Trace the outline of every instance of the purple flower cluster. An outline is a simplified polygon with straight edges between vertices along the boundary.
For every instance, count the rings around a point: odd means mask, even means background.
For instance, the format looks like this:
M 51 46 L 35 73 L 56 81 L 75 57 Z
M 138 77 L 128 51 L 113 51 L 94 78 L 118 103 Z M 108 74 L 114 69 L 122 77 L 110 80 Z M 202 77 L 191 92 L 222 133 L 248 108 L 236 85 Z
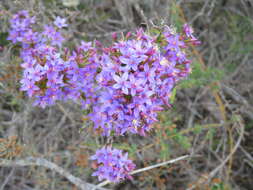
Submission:
M 52 105 L 57 101 L 65 101 L 69 100 L 80 101 L 85 109 L 89 110 L 89 118 L 93 121 L 95 129 L 102 129 L 102 134 L 108 136 L 114 133 L 117 135 L 123 135 L 128 132 L 137 134 L 144 135 L 151 129 L 153 124 L 157 121 L 157 114 L 166 107 L 170 107 L 170 98 L 172 90 L 178 81 L 188 76 L 191 71 L 190 64 L 187 53 L 189 45 L 197 45 L 200 43 L 193 34 L 193 30 L 188 25 L 184 25 L 182 34 L 178 34 L 174 29 L 167 27 L 159 30 L 159 34 L 150 35 L 146 33 L 141 29 L 137 30 L 135 34 L 128 33 L 125 38 L 115 42 L 109 47 L 105 48 L 98 42 L 94 43 L 90 42 L 83 42 L 72 51 L 63 47 L 64 38 L 59 30 L 68 26 L 64 18 L 57 17 L 53 24 L 44 26 L 42 30 L 34 30 L 40 27 L 35 25 L 35 17 L 30 17 L 28 11 L 21 11 L 15 14 L 10 21 L 11 27 L 8 39 L 21 45 L 21 51 L 20 55 L 23 61 L 21 65 L 23 69 L 23 76 L 21 80 L 21 90 L 26 92 L 28 96 L 35 99 L 34 104 L 44 108 L 48 105 Z M 104 147 L 96 152 L 92 159 L 97 160 L 98 168 L 94 175 L 98 176 L 100 180 L 105 179 L 115 182 L 130 177 L 129 173 L 136 167 L 122 151 L 108 147 Z M 117 36 L 112 36 L 116 40 Z
M 125 179 L 132 179 L 131 175 L 130 177 L 130 172 L 134 171 L 135 165 L 132 161 L 128 159 L 128 155 L 127 153 L 123 154 L 122 150 L 115 149 L 110 147 L 103 147 L 103 148 L 96 151 L 96 154 L 91 157 L 91 160 L 95 160 L 96 162 L 97 167 L 97 171 L 93 173 L 93 176 L 97 176 L 100 181 L 104 179 L 108 180 L 112 182 L 118 182 Z
M 140 31 L 139 32 L 142 36 L 138 39 L 125 40 L 114 44 L 103 53 L 99 64 L 102 71 L 96 76 L 96 80 L 101 89 L 101 94 L 98 98 L 97 104 L 93 106 L 93 111 L 90 115 L 91 120 L 94 120 L 95 128 L 102 127 L 104 134 L 109 136 L 111 131 L 113 131 L 122 136 L 127 131 L 144 135 L 149 129 L 151 124 L 156 121 L 156 112 L 162 110 L 162 100 L 157 97 L 159 85 L 157 80 L 160 76 L 156 73 L 159 68 L 160 53 L 156 48 L 154 40 Z
M 96 58 L 93 56 L 95 52 L 94 48 L 91 47 L 91 43 L 86 43 L 84 42 L 72 52 L 70 54 L 68 49 L 62 50 L 62 44 L 64 39 L 58 29 L 67 26 L 64 19 L 57 17 L 53 24 L 58 28 L 56 28 L 52 25 L 44 26 L 43 30 L 38 32 L 33 30 L 35 21 L 35 17 L 30 17 L 27 11 L 20 11 L 10 20 L 11 26 L 10 34 L 8 38 L 10 40 L 14 43 L 21 43 L 22 47 L 21 52 L 21 57 L 23 61 L 21 65 L 23 69 L 23 77 L 21 81 L 21 90 L 26 91 L 29 97 L 35 97 L 34 105 L 38 105 L 44 108 L 48 105 L 53 105 L 58 100 L 80 100 L 83 92 L 87 95 L 91 94 L 91 87 L 94 82 L 86 75 L 90 75 L 96 71 L 96 67 L 94 67 Z M 86 63 L 85 68 L 82 61 L 86 58 Z
M 9 33 L 9 37 L 7 39 L 12 41 L 14 43 L 20 42 L 24 43 L 28 43 L 36 38 L 36 33 L 33 32 L 31 26 L 31 25 L 35 23 L 35 17 L 30 17 L 28 11 L 24 10 L 23 11 L 19 11 L 18 13 L 14 15 L 10 21 L 11 25 L 11 29 Z
M 171 28 L 166 28 L 162 33 L 163 38 L 161 43 L 157 43 L 157 37 L 153 37 L 146 34 L 141 29 L 137 31 L 134 38 L 123 40 L 119 42 L 115 42 L 112 46 L 104 50 L 100 58 L 99 65 L 101 72 L 97 73 L 96 80 L 97 84 L 101 87 L 101 92 L 97 99 L 97 103 L 93 107 L 93 111 L 90 115 L 91 120 L 94 121 L 95 128 L 103 128 L 103 135 L 110 135 L 113 130 L 118 135 L 122 135 L 127 132 L 136 133 L 143 135 L 150 130 L 153 123 L 157 121 L 157 112 L 163 110 L 164 105 L 170 106 L 169 98 L 172 90 L 178 80 L 187 76 L 190 71 L 190 63 L 185 52 L 187 47 L 188 34 L 183 36 L 176 33 Z
M 90 119 L 94 122 L 95 129 L 100 128 L 103 130 L 103 134 L 109 136 L 113 131 L 118 135 L 122 135 L 127 132 L 136 133 L 143 135 L 150 130 L 153 123 L 157 121 L 157 112 L 163 110 L 165 105 L 170 106 L 169 98 L 172 90 L 178 80 L 187 76 L 190 71 L 190 60 L 187 59 L 186 50 L 188 43 L 197 44 L 198 42 L 192 33 L 192 29 L 187 25 L 184 26 L 184 34 L 181 36 L 168 27 L 161 31 L 160 38 L 146 34 L 142 29 L 139 29 L 131 39 L 129 34 L 124 39 L 114 43 L 110 48 L 98 48 L 93 47 L 91 42 L 84 42 L 72 52 L 66 48 L 62 48 L 62 44 L 64 39 L 58 30 L 67 26 L 65 18 L 56 17 L 54 24 L 57 28 L 52 25 L 46 25 L 42 31 L 34 31 L 33 28 L 35 21 L 35 17 L 30 17 L 27 11 L 21 11 L 11 18 L 11 29 L 9 39 L 14 43 L 21 42 L 22 46 L 21 57 L 23 61 L 22 67 L 24 68 L 23 77 L 21 81 L 21 90 L 26 91 L 29 97 L 35 97 L 35 104 L 43 107 L 54 104 L 58 100 L 69 100 L 82 101 L 84 109 L 91 107 Z

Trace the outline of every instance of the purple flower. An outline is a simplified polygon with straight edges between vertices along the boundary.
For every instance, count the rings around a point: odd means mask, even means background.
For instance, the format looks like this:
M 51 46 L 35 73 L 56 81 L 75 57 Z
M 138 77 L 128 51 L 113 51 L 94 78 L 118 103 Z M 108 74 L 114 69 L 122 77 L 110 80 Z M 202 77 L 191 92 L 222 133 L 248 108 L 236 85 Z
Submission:
M 82 41 L 80 46 L 78 48 L 83 51 L 86 52 L 90 50 L 93 50 L 92 43 L 93 42 L 86 42 Z
M 61 28 L 69 26 L 65 23 L 66 21 L 66 19 L 64 18 L 60 18 L 62 17 L 57 16 L 54 22 L 54 25 L 59 28 L 61 29 Z
M 186 36 L 190 41 L 191 43 L 192 41 L 193 45 L 199 45 L 201 42 L 192 34 L 194 33 L 193 28 L 188 25 L 189 24 L 184 24 L 183 29 L 184 32 Z
M 26 78 L 25 78 L 20 81 L 20 82 L 22 86 L 21 86 L 20 90 L 23 91 L 27 91 L 28 96 L 31 97 L 36 93 L 36 91 L 40 90 L 38 86 L 37 87 L 33 81 Z
M 146 81 L 144 79 L 135 77 L 134 75 L 130 75 L 129 80 L 128 87 L 129 85 L 130 90 L 130 94 L 133 96 L 135 96 L 137 92 L 139 92 L 143 90 L 143 87 Z
M 114 81 L 115 79 L 116 84 L 113 85 L 113 88 L 117 89 L 121 89 L 124 94 L 128 94 L 128 89 L 129 85 L 128 85 L 129 83 L 127 82 L 128 78 L 128 73 L 126 72 L 121 76 L 119 76 L 115 74 L 113 76 Z
M 44 26 L 44 30 L 42 34 L 43 34 L 44 38 L 44 40 L 49 41 L 54 47 L 55 45 L 60 47 L 61 46 L 63 41 L 64 41 L 64 39 L 61 34 L 60 32 L 56 31 L 54 27 L 52 26 L 46 26 L 48 25 Z
M 169 35 L 166 39 L 168 44 L 165 46 L 165 50 L 168 51 L 170 51 L 179 52 L 181 47 L 184 46 L 184 42 L 180 40 L 179 39 L 179 35 Z
M 148 64 L 145 64 L 143 68 L 143 71 L 138 73 L 138 77 L 142 78 L 145 82 L 149 81 L 151 83 L 155 83 L 156 72 L 156 68 L 150 68 Z
M 28 78 L 36 82 L 41 80 L 42 77 L 44 73 L 43 71 L 43 67 L 40 65 L 36 65 L 35 67 L 31 67 L 25 70 L 25 71 L 29 73 L 29 76 L 27 76 Z

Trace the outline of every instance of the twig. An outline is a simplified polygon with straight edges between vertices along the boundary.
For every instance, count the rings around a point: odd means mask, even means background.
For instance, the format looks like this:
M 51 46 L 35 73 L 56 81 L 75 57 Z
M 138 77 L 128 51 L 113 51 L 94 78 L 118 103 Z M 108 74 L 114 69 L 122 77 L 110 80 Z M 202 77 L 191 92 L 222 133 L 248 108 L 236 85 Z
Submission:
M 0 159 L 0 166 L 3 167 L 23 166 L 40 166 L 45 167 L 54 171 L 58 173 L 66 178 L 73 184 L 80 188 L 82 190 L 90 190 L 94 188 L 95 186 L 95 185 L 85 182 L 82 180 L 74 176 L 70 173 L 62 168 L 51 162 L 43 158 L 27 157 L 29 158 L 27 158 L 20 160 L 13 160 L 15 161 L 4 159 Z M 103 190 L 107 190 L 104 188 L 99 187 L 96 189 Z
M 144 13 L 143 9 L 141 8 L 138 2 L 134 2 L 133 5 L 136 11 L 144 22 L 145 25 L 146 23 L 147 27 L 148 29 L 148 20 Z
M 159 167 L 160 167 L 164 165 L 171 164 L 184 159 L 189 157 L 191 155 L 186 155 L 179 157 L 175 159 L 167 161 L 157 164 L 143 168 L 136 170 L 135 169 L 132 173 L 131 171 L 131 175 L 142 172 L 153 169 Z
M 214 176 L 219 170 L 223 168 L 223 167 L 229 160 L 237 150 L 240 145 L 241 142 L 243 138 L 244 132 L 244 127 L 245 126 L 241 125 L 241 132 L 239 137 L 237 141 L 237 142 L 232 150 L 225 160 L 216 168 L 209 174 L 209 178 L 215 177 Z
M 253 163 L 253 157 L 249 154 L 251 153 L 249 153 L 241 146 L 239 147 L 241 150 L 246 156 L 250 161 L 251 162 Z
M 239 122 L 240 127 L 241 129 L 240 136 L 239 136 L 237 141 L 235 145 L 228 156 L 227 156 L 225 160 L 223 160 L 221 164 L 209 173 L 209 175 L 205 177 L 206 178 L 197 183 L 200 185 L 201 183 L 202 185 L 208 181 L 215 176 L 217 172 L 221 170 L 224 166 L 230 159 L 237 150 L 239 147 L 243 138 L 244 134 L 244 126 Z M 188 190 L 192 190 L 197 186 L 195 185 L 191 186 L 193 187 L 186 189 Z
M 57 103 L 58 108 L 63 112 L 63 114 L 67 116 L 67 119 L 68 117 L 72 124 L 76 123 L 75 122 L 74 120 L 70 115 L 64 108 L 60 103 Z
M 115 5 L 121 17 L 124 24 L 131 27 L 132 28 L 134 28 L 135 27 L 134 22 L 132 7 L 132 1 L 126 1 L 118 0 L 114 0 Z
M 157 164 L 143 168 L 135 170 L 129 174 L 133 175 L 141 172 L 142 172 L 153 169 L 159 167 L 163 166 L 164 165 L 171 164 L 184 159 L 189 157 L 191 155 L 185 155 L 180 157 L 179 157 L 175 159 L 167 161 Z M 111 182 L 107 180 L 99 184 L 91 190 L 95 190 L 106 185 L 110 183 Z
M 0 190 L 4 190 L 4 188 L 7 184 L 13 174 L 15 170 L 15 169 L 14 167 L 6 178 L 5 176 L 5 179 L 0 188 Z

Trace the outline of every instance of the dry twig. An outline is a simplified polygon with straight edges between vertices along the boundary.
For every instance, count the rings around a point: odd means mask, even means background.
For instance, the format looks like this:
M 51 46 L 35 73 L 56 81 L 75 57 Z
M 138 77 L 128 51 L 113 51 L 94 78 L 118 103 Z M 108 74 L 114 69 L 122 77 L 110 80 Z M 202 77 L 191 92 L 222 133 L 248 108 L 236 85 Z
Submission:
M 54 171 L 63 176 L 67 179 L 73 184 L 80 188 L 82 190 L 90 190 L 94 188 L 95 186 L 95 185 L 88 183 L 74 176 L 70 173 L 62 168 L 51 162 L 43 158 L 27 157 L 29 158 L 27 158 L 20 160 L 13 160 L 15 161 L 4 159 L 0 159 L 0 166 L 3 167 L 23 166 L 41 166 L 49 169 Z M 103 190 L 107 190 L 104 188 L 99 187 L 96 189 Z
M 135 170 L 129 174 L 131 174 L 131 175 L 135 174 L 149 170 L 159 167 L 169 164 L 171 164 L 184 159 L 188 158 L 191 155 L 183 155 L 185 156 L 178 157 L 178 158 L 167 161 L 160 163 L 150 166 L 136 170 Z M 107 180 L 99 184 L 91 190 L 95 190 L 100 188 L 110 183 L 111 182 Z

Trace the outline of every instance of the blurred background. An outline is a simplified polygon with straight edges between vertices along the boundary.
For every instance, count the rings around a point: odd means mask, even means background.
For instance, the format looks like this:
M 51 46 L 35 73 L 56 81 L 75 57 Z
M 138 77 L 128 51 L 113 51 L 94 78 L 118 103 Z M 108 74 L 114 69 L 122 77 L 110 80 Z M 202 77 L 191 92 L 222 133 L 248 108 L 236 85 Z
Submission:
M 66 46 L 73 47 L 82 40 L 97 40 L 109 45 L 112 41 L 111 35 L 115 32 L 120 34 L 135 30 L 140 27 L 147 29 L 151 26 L 164 24 L 173 26 L 179 29 L 187 22 L 194 28 L 196 35 L 203 43 L 198 47 L 192 49 L 192 72 L 188 79 L 180 82 L 173 92 L 173 107 L 159 115 L 160 121 L 148 136 L 142 137 L 135 135 L 129 135 L 114 138 L 114 146 L 129 152 L 131 158 L 137 164 L 137 168 L 141 168 L 178 157 L 185 154 L 192 154 L 190 159 L 144 172 L 135 175 L 133 180 L 107 186 L 107 188 L 123 190 L 131 189 L 164 190 L 181 190 L 188 189 L 211 190 L 249 190 L 253 188 L 253 89 L 253 0 L 247 0 L 102 0 L 0 0 L 0 159 L 17 160 L 31 156 L 44 158 L 58 165 L 84 181 L 95 184 L 99 183 L 95 177 L 91 177 L 92 170 L 89 158 L 97 149 L 106 143 L 106 139 L 96 134 L 79 105 L 60 102 L 54 106 L 43 109 L 32 106 L 32 102 L 24 93 L 19 90 L 19 81 L 22 74 L 20 66 L 21 61 L 15 47 L 7 40 L 9 25 L 8 21 L 16 11 L 25 9 L 38 18 L 38 25 L 41 26 L 54 20 L 57 16 L 66 17 L 69 25 L 64 31 L 64 35 L 67 39 Z M 0 190 L 74 190 L 78 189 L 65 178 L 53 171 L 42 167 L 1 167 L 0 161 Z

